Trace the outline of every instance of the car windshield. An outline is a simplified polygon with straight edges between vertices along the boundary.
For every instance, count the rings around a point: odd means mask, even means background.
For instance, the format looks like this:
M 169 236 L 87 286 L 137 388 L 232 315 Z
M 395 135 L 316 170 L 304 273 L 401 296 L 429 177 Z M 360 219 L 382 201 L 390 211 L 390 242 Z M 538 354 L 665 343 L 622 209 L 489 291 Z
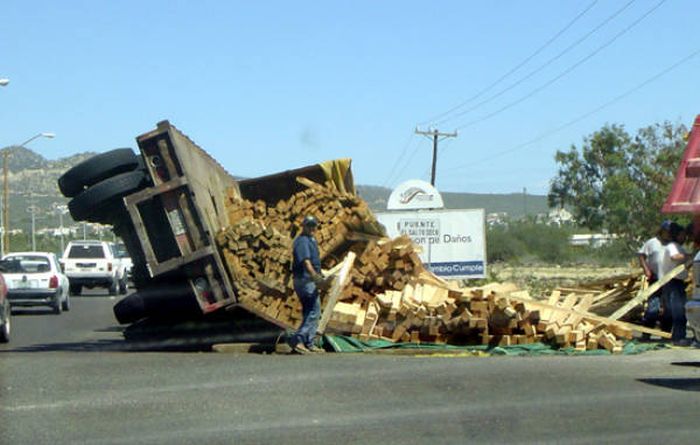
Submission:
M 101 245 L 72 245 L 67 258 L 105 258 L 104 250 Z
M 44 257 L 34 256 L 14 256 L 3 259 L 0 263 L 0 270 L 6 273 L 42 273 L 50 271 L 50 264 L 48 259 Z

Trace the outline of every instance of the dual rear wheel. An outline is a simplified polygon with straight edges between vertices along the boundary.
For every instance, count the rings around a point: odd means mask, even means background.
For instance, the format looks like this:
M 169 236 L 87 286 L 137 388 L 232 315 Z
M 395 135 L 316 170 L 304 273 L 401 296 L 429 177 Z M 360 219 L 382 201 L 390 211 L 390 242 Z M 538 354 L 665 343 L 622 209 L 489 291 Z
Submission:
M 110 224 L 120 217 L 120 212 L 126 212 L 122 202 L 122 198 L 143 188 L 147 183 L 147 176 L 142 157 L 136 155 L 130 148 L 120 148 L 96 155 L 82 162 L 70 169 L 61 176 L 58 181 L 59 188 L 66 197 L 72 198 L 68 205 L 69 210 L 74 220 Z

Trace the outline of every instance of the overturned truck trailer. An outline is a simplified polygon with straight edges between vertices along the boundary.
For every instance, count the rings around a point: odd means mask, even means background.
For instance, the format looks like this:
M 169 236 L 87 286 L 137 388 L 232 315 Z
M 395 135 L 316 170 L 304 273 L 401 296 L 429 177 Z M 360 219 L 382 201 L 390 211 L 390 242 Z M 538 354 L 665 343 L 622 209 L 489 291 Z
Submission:
M 220 230 L 234 223 L 226 210 L 226 201 L 232 194 L 239 198 L 273 204 L 303 189 L 296 177 L 303 177 L 318 183 L 334 181 L 345 190 L 355 192 L 349 160 L 332 161 L 255 179 L 237 180 L 200 147 L 167 121 L 161 121 L 155 129 L 136 138 L 140 153 L 136 154 L 129 149 L 117 149 L 97 155 L 70 169 L 59 178 L 59 188 L 65 196 L 71 198 L 69 209 L 75 221 L 86 221 L 112 225 L 116 235 L 122 238 L 133 262 L 132 277 L 137 290 L 114 306 L 115 316 L 120 323 L 130 323 L 148 317 L 160 318 L 198 316 L 236 305 L 255 313 L 255 308 L 248 307 L 239 298 L 236 286 L 227 271 L 215 239 Z

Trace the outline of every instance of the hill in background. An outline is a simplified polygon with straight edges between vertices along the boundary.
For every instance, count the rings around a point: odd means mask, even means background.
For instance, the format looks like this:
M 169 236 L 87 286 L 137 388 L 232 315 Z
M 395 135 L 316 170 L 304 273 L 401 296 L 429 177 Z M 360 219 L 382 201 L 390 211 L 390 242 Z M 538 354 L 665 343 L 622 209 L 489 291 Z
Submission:
M 11 195 L 28 196 L 32 194 L 38 196 L 46 196 L 62 198 L 57 185 L 58 177 L 68 169 L 95 154 L 94 152 L 85 152 L 54 160 L 48 160 L 38 153 L 24 147 L 12 146 L 3 149 L 9 151 L 8 162 L 8 179 Z
M 65 205 L 68 200 L 61 195 L 58 189 L 57 180 L 67 169 L 96 154 L 92 152 L 81 153 L 54 160 L 49 160 L 28 148 L 15 146 L 5 147 L 9 152 L 9 157 L 10 219 L 11 227 L 28 231 L 31 226 L 31 214 L 26 210 L 32 205 L 36 206 L 36 229 L 47 227 L 59 227 L 59 218 L 55 210 L 56 205 Z M 487 213 L 506 212 L 511 218 L 519 218 L 526 214 L 533 215 L 548 211 L 546 196 L 514 194 L 479 194 L 444 192 L 443 197 L 446 208 L 452 209 L 465 208 L 484 208 Z M 359 195 L 366 200 L 374 211 L 384 211 L 391 190 L 385 187 L 358 184 L 357 189 Z M 74 224 L 67 213 L 64 217 L 64 226 Z
M 442 197 L 447 209 L 467 209 L 484 208 L 486 214 L 493 213 L 507 213 L 509 217 L 517 219 L 525 215 L 534 215 L 548 212 L 547 196 L 518 193 L 506 194 L 481 194 L 465 193 L 443 192 Z M 375 211 L 385 211 L 387 203 L 391 190 L 385 187 L 357 185 L 357 192 L 370 206 Z
M 11 228 L 18 228 L 28 232 L 31 226 L 31 219 L 30 206 L 36 206 L 35 221 L 37 229 L 59 226 L 59 216 L 54 209 L 58 205 L 65 205 L 68 200 L 61 195 L 57 185 L 57 180 L 66 170 L 97 153 L 87 152 L 72 155 L 55 160 L 49 160 L 28 148 L 17 146 L 10 146 L 2 149 L 8 151 L 8 184 L 10 192 L 10 202 L 9 211 Z M 74 224 L 69 215 L 64 215 L 64 226 Z

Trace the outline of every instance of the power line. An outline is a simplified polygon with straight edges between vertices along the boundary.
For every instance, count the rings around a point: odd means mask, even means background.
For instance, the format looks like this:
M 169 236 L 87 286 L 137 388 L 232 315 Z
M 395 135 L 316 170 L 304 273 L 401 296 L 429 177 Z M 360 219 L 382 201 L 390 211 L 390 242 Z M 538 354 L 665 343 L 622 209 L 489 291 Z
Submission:
M 415 139 L 415 143 L 413 149 L 405 162 L 404 161 L 403 167 L 398 169 L 394 175 L 390 176 L 388 180 L 384 181 L 386 185 L 393 186 L 401 171 L 406 169 L 411 163 L 418 152 L 420 147 L 420 139 Z M 412 133 L 412 141 L 416 133 Z
M 679 60 L 673 64 L 632 88 L 599 106 L 554 129 L 544 133 L 526 142 L 517 145 L 508 149 L 498 152 L 491 156 L 480 159 L 472 162 L 447 169 L 447 171 L 455 171 L 470 167 L 474 165 L 489 161 L 525 147 L 540 141 L 552 135 L 581 121 L 638 91 L 653 82 L 667 74 L 700 54 L 700 49 L 698 49 Z
M 518 99 L 482 117 L 459 126 L 456 128 L 457 130 L 469 127 L 482 122 L 491 118 L 519 104 L 543 90 L 562 78 L 609 46 L 651 14 L 663 4 L 667 0 L 662 0 L 633 22 L 618 33 L 605 43 L 575 63 L 558 75 L 546 82 L 544 84 Z
M 384 182 L 381 186 L 386 187 L 389 183 L 402 159 L 405 155 L 415 135 L 414 133 L 411 133 L 409 137 L 404 145 L 402 150 L 399 156 L 396 160 L 390 171 L 386 177 Z
M 631 0 L 617 10 L 591 30 L 560 52 L 526 75 L 505 88 L 467 109 L 447 118 L 441 120 L 436 124 L 441 124 L 445 122 L 465 115 L 480 108 L 484 105 L 491 102 L 511 90 L 518 86 L 546 68 L 551 65 L 573 49 L 578 46 L 618 16 L 637 0 Z
M 516 71 L 522 67 L 539 54 L 568 30 L 596 4 L 599 0 L 595 0 L 582 11 L 553 36 L 531 54 L 492 83 L 464 101 L 444 112 L 439 114 L 428 120 L 417 124 L 423 126 L 436 121 L 463 107 L 465 105 L 475 100 L 490 90 Z M 630 4 L 635 1 L 631 0 Z

